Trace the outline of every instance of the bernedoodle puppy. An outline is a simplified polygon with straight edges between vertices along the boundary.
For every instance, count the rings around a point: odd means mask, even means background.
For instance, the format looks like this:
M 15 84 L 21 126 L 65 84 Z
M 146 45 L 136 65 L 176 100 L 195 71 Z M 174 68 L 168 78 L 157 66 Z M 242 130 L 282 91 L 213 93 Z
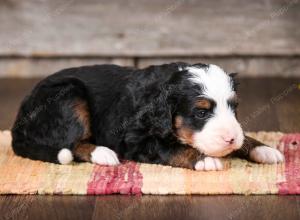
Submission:
M 138 69 L 113 65 L 97 65 L 66 69 L 52 75 L 41 81 L 25 99 L 22 103 L 12 131 L 14 152 L 18 155 L 32 159 L 55 163 L 68 164 L 74 161 L 90 162 L 105 165 L 118 165 L 120 160 L 131 160 L 139 162 L 160 164 L 199 170 L 223 170 L 221 157 L 230 156 L 240 157 L 261 163 L 278 163 L 284 161 L 284 156 L 277 150 L 246 136 L 236 118 L 236 112 L 238 104 L 234 74 L 227 74 L 219 67 L 215 65 L 197 64 L 192 65 L 178 62 L 169 64 L 148 67 L 144 69 Z

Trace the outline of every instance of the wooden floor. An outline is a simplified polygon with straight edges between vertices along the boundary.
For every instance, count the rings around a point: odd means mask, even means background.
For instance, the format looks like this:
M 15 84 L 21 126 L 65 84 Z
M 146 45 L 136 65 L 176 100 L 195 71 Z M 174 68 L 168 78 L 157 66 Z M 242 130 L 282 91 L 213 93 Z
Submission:
M 300 219 L 300 196 L 184 196 L 124 196 L 114 195 L 112 196 L 0 196 L 0 219 L 79 219 L 230 219 Z M 239 116 L 245 130 L 252 131 L 264 130 L 271 131 L 295 132 L 300 130 L 300 78 L 287 79 L 275 78 L 261 78 L 257 79 L 241 79 L 240 96 L 241 102 Z M 0 84 L 0 129 L 10 128 L 21 100 L 37 80 L 23 80 L 1 79 Z

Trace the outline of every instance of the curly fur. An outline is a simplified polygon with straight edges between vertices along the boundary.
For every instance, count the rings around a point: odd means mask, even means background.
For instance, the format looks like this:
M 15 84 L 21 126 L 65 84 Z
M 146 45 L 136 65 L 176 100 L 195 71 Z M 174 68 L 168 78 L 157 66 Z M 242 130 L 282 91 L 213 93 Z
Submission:
M 52 75 L 41 81 L 25 99 L 20 108 L 13 130 L 13 151 L 18 155 L 36 160 L 59 163 L 58 153 L 63 149 L 69 149 L 73 154 L 75 161 L 91 161 L 90 156 L 95 146 L 104 146 L 114 151 L 119 158 L 143 162 L 165 164 L 190 168 L 194 168 L 195 163 L 203 156 L 203 152 L 181 141 L 176 130 L 175 122 L 176 116 L 180 115 L 184 120 L 180 128 L 200 131 L 213 116 L 212 114 L 204 119 L 194 120 L 193 103 L 197 97 L 203 93 L 204 85 L 192 83 L 189 79 L 190 75 L 187 67 L 200 68 L 206 68 L 210 66 L 203 64 L 172 63 L 158 66 L 151 66 L 144 69 L 137 69 L 112 65 L 105 65 L 85 66 L 77 68 L 66 69 Z M 236 82 L 231 74 L 230 79 L 236 92 Z M 236 103 L 227 102 L 234 113 Z M 76 108 L 84 104 L 88 105 L 84 108 Z M 211 106 L 216 105 L 211 99 Z M 84 120 L 79 120 L 87 115 Z M 84 151 L 86 155 L 82 155 Z

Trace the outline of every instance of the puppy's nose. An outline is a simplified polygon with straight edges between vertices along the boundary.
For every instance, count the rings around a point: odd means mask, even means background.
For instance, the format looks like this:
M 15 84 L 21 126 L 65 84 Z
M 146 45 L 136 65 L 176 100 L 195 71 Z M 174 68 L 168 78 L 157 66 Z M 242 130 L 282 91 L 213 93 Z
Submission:
M 223 140 L 229 145 L 233 144 L 235 140 L 235 138 L 231 136 L 226 136 L 224 137 L 223 135 Z

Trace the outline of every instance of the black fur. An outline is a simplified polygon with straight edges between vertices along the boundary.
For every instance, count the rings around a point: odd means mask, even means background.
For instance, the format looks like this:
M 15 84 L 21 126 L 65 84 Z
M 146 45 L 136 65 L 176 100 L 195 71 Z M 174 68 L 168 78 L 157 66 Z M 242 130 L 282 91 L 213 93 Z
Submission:
M 91 136 L 88 141 L 98 146 L 107 146 L 116 152 L 120 158 L 151 163 L 170 164 L 170 156 L 180 152 L 189 147 L 179 142 L 174 133 L 174 119 L 176 115 L 181 115 L 187 118 L 188 126 L 201 129 L 209 117 L 197 118 L 197 111 L 191 107 L 195 98 L 201 93 L 202 87 L 191 84 L 187 79 L 187 72 L 178 69 L 190 65 L 185 63 L 172 63 L 167 65 L 153 66 L 143 69 L 138 69 L 109 65 L 103 65 L 87 66 L 62 70 L 44 79 L 35 87 L 30 95 L 26 97 L 21 106 L 15 123 L 12 130 L 14 152 L 18 155 L 36 160 L 58 163 L 57 154 L 63 148 L 73 149 L 84 133 L 84 125 L 78 121 L 70 107 L 75 100 L 83 100 L 88 103 L 88 107 L 91 118 L 90 122 Z M 194 64 L 200 68 L 207 68 L 206 64 Z

